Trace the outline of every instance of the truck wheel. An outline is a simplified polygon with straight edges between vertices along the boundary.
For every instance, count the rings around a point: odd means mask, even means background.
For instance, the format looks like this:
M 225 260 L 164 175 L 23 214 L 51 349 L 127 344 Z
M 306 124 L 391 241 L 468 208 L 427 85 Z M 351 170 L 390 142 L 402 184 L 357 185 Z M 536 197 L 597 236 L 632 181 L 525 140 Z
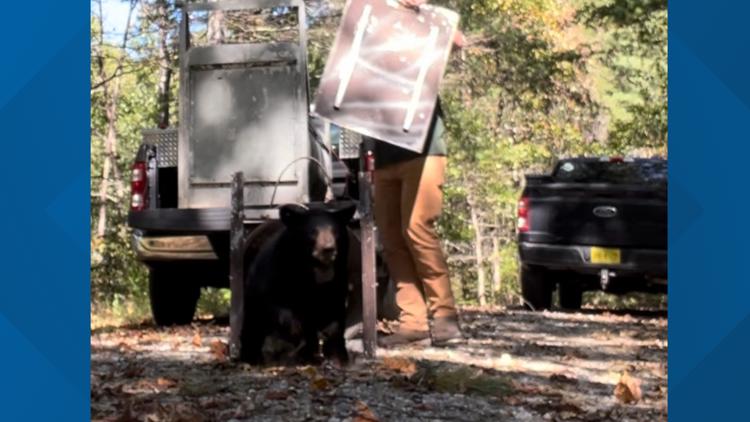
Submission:
M 149 290 L 152 315 L 157 326 L 182 325 L 191 324 L 200 294 L 200 285 L 190 280 L 188 275 L 175 266 L 155 266 L 150 269 Z
M 559 285 L 559 299 L 561 308 L 571 310 L 580 310 L 582 303 L 582 296 L 583 292 L 580 285 L 574 281 L 562 282 Z
M 541 310 L 551 308 L 553 286 L 546 277 L 546 271 L 540 268 L 529 266 L 522 266 L 520 275 L 521 281 L 521 289 L 525 307 L 531 310 Z

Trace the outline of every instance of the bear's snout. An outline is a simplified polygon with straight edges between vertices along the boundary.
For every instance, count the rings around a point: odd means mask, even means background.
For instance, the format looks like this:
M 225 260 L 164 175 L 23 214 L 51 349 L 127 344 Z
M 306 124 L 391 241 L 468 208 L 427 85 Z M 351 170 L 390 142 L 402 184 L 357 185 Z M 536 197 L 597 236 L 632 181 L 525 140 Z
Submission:
M 330 265 L 335 261 L 337 253 L 336 238 L 332 230 L 320 230 L 316 237 L 316 243 L 313 255 L 316 260 L 325 265 Z

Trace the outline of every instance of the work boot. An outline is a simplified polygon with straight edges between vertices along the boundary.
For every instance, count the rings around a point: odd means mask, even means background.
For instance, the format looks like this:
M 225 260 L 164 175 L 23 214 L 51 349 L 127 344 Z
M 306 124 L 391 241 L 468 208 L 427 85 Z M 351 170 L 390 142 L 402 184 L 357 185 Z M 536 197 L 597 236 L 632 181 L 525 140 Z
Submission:
M 432 341 L 434 345 L 450 345 L 460 343 L 464 340 L 461 330 L 459 326 L 457 316 L 449 316 L 447 317 L 438 317 L 433 320 L 431 333 L 432 335 Z
M 417 345 L 430 345 L 430 335 L 429 331 L 411 330 L 398 328 L 391 334 L 386 336 L 378 337 L 378 346 L 385 348 L 402 346 Z

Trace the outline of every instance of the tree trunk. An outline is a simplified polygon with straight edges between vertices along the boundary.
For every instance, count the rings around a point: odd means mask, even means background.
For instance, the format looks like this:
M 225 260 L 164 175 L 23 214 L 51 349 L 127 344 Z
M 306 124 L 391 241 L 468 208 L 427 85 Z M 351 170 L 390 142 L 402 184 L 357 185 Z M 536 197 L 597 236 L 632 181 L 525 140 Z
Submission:
M 493 246 L 492 265 L 492 274 L 493 278 L 492 282 L 492 286 L 495 297 L 496 297 L 500 291 L 501 285 L 501 268 L 500 245 L 500 240 L 497 236 L 493 236 L 492 241 Z
M 484 260 L 482 247 L 483 243 L 482 229 L 480 223 L 478 213 L 474 205 L 473 201 L 469 201 L 472 224 L 475 234 L 475 247 L 474 245 L 476 260 L 477 284 L 477 291 L 479 303 L 482 306 L 486 305 L 486 277 L 484 267 Z
M 210 12 L 208 19 L 207 37 L 209 44 L 215 45 L 224 43 L 226 34 L 225 21 L 225 15 L 223 10 L 217 10 Z
M 107 74 L 104 64 L 104 34 L 99 34 L 97 57 L 99 82 L 102 88 L 107 122 L 107 131 L 104 142 L 104 159 L 98 196 L 100 201 L 98 216 L 96 236 L 101 239 L 106 235 L 110 180 L 114 180 L 117 191 L 117 199 L 123 198 L 125 190 L 121 175 L 117 166 L 117 133 L 116 129 L 117 119 L 117 108 L 120 92 L 120 79 L 125 57 L 125 52 L 117 60 L 115 68 L 111 76 Z M 124 52 L 128 42 L 132 14 L 136 5 L 136 1 L 131 1 L 122 41 L 121 48 Z M 101 1 L 97 2 L 98 10 L 99 27 L 103 29 L 103 15 Z
M 115 79 L 113 88 L 106 105 L 107 129 L 105 140 L 105 150 L 102 174 L 99 190 L 100 207 L 99 208 L 97 230 L 97 237 L 101 238 L 105 236 L 107 223 L 107 211 L 109 199 L 109 183 L 111 176 L 118 188 L 118 197 L 123 194 L 124 188 L 120 179 L 116 168 L 117 166 L 116 160 L 117 140 L 116 128 L 117 118 L 117 103 L 119 96 L 119 79 Z M 112 177 L 113 172 L 116 177 Z
M 163 129 L 169 127 L 170 123 L 170 104 L 171 82 L 173 73 L 172 62 L 172 54 L 170 50 L 169 34 L 172 32 L 171 23 L 168 16 L 169 11 L 165 2 L 159 2 L 159 6 L 157 10 L 159 34 L 159 59 L 160 76 L 158 88 L 159 120 L 158 127 Z

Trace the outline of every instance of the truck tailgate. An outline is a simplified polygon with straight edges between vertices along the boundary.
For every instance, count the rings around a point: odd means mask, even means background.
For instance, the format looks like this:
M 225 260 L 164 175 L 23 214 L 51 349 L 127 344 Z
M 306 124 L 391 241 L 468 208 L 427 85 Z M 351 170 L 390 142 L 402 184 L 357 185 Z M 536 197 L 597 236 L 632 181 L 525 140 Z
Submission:
M 522 235 L 521 239 L 541 243 L 662 249 L 667 249 L 667 201 L 665 186 L 599 184 L 559 183 L 543 183 L 527 187 L 525 194 L 528 199 L 530 230 Z

